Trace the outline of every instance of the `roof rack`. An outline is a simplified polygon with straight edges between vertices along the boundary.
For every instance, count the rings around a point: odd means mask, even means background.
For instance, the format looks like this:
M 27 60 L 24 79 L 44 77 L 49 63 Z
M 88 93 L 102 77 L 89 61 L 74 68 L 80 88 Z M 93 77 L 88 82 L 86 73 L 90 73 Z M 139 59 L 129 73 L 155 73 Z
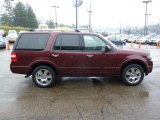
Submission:
M 28 31 L 35 31 L 35 29 L 31 29 Z
M 82 32 L 80 30 L 76 30 L 75 28 L 75 32 Z
M 37 32 L 70 32 L 68 31 L 73 32 L 82 32 L 79 30 L 72 30 L 58 29 L 31 29 L 28 31 Z

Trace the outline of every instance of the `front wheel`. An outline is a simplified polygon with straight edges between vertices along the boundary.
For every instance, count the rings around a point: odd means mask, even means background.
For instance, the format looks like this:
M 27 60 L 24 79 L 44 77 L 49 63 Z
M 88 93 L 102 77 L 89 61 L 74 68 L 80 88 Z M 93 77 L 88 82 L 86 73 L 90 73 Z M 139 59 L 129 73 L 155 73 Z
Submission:
M 127 66 L 123 69 L 121 76 L 122 80 L 126 85 L 133 86 L 137 85 L 141 83 L 144 77 L 144 71 L 142 67 L 140 65 L 136 64 L 132 64 Z
M 55 84 L 56 82 L 56 78 L 54 70 L 50 67 L 46 66 L 39 66 L 35 68 L 32 74 L 32 79 L 35 85 L 42 88 L 48 88 Z

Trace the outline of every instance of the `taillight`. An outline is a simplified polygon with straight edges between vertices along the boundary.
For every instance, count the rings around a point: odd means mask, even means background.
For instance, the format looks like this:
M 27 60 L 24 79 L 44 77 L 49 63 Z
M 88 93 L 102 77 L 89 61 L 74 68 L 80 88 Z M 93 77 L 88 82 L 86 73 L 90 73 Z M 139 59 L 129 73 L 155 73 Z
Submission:
M 12 52 L 11 55 L 11 61 L 13 62 L 17 62 L 17 57 L 15 52 Z

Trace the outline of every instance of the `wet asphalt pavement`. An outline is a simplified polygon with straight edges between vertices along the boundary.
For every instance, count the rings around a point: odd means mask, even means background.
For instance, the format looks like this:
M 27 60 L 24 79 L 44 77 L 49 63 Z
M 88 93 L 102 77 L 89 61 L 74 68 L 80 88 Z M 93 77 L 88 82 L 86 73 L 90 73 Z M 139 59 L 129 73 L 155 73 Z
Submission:
M 159 120 L 160 118 L 160 59 L 160 47 L 159 49 L 154 46 L 148 46 L 143 45 L 143 49 L 146 49 L 150 51 L 154 62 L 153 72 L 146 77 L 140 85 L 132 87 L 125 85 L 115 78 L 100 78 L 93 80 L 89 78 L 62 78 L 61 82 L 52 88 L 46 89 L 37 88 L 32 82 L 31 77 L 27 78 L 24 78 L 24 75 L 15 74 L 11 73 L 9 68 L 10 60 L 10 51 L 8 50 L 0 49 L 0 120 Z M 137 48 L 137 44 L 133 47 Z

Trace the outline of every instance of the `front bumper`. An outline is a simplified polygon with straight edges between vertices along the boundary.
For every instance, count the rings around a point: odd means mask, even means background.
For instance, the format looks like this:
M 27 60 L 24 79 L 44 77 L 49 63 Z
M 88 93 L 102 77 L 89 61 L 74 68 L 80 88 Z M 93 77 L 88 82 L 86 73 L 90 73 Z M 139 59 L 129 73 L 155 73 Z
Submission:
M 153 62 L 154 61 L 150 60 L 149 59 L 148 64 L 146 68 L 146 75 L 147 75 L 152 72 L 153 68 Z

